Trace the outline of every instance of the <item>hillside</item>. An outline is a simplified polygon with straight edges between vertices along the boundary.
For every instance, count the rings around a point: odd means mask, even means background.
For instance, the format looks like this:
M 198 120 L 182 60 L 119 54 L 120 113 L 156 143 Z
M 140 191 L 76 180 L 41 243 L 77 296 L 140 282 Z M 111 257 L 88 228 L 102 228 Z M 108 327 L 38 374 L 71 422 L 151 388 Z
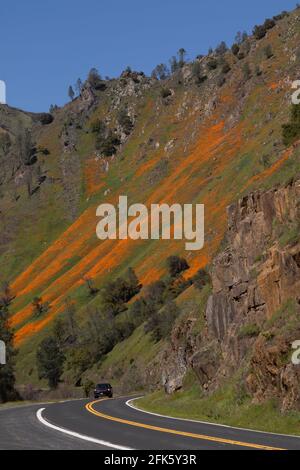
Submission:
M 206 317 L 216 335 L 211 341 L 221 340 L 217 335 L 235 335 L 237 331 L 221 332 L 210 317 L 218 314 L 220 323 L 228 323 L 221 295 L 229 296 L 216 265 L 222 264 L 222 251 L 227 242 L 224 238 L 227 227 L 227 208 L 239 200 L 243 201 L 236 219 L 229 211 L 230 223 L 238 224 L 252 203 L 246 196 L 254 191 L 283 188 L 300 172 L 300 147 L 297 138 L 290 143 L 283 143 L 282 126 L 290 121 L 292 84 L 300 75 L 300 14 L 297 8 L 293 13 L 278 16 L 261 35 L 244 38 L 235 49 L 217 50 L 190 63 L 183 63 L 169 76 L 148 78 L 143 73 L 126 70 L 119 79 L 105 80 L 93 76 L 85 83 L 79 96 L 63 108 L 53 108 L 50 114 L 33 115 L 0 104 L 0 163 L 1 167 L 0 196 L 1 235 L 0 246 L 1 280 L 9 282 L 14 300 L 10 304 L 11 323 L 15 331 L 15 343 L 18 349 L 17 376 L 19 384 L 39 384 L 35 358 L 37 347 L 58 322 L 69 322 L 71 305 L 78 327 L 100 336 L 110 329 L 102 316 L 104 299 L 101 290 L 107 282 L 125 276 L 129 267 L 133 268 L 143 288 L 139 295 L 143 296 L 150 284 L 167 277 L 166 259 L 171 255 L 184 257 L 189 265 L 183 279 L 191 279 L 200 269 L 212 267 L 213 294 L 207 308 L 212 313 L 203 318 L 210 292 L 210 285 L 201 291 L 179 279 L 182 285 L 174 299 L 180 311 L 178 320 L 192 317 L 192 346 L 199 345 L 199 336 Z M 92 364 L 93 351 L 86 353 L 89 336 L 70 353 L 70 337 L 67 341 L 68 362 L 65 368 L 65 380 L 72 385 L 100 375 L 126 389 L 158 386 L 161 382 L 160 357 L 168 356 L 163 373 L 164 384 L 169 392 L 180 388 L 191 364 L 186 360 L 180 365 L 173 336 L 183 337 L 183 348 L 190 346 L 184 332 L 174 329 L 169 343 L 168 337 L 156 341 L 143 327 L 144 318 L 129 322 L 126 310 L 118 314 L 112 325 L 118 329 L 118 336 Z M 129 203 L 143 203 L 148 207 L 153 203 L 205 203 L 205 245 L 202 251 L 185 252 L 184 241 L 151 241 L 111 240 L 100 242 L 96 237 L 96 207 L 103 202 L 116 204 L 120 195 L 127 195 Z M 230 362 L 231 369 L 224 371 L 214 357 L 205 381 L 197 368 L 197 376 L 205 390 L 214 391 L 220 384 L 220 376 L 229 378 L 240 363 Z M 268 299 L 265 315 L 270 319 L 291 298 L 295 300 L 299 287 L 296 273 L 291 282 L 294 287 L 276 302 Z M 247 275 L 255 268 L 264 274 L 272 262 L 271 253 L 262 261 L 253 262 L 266 248 L 262 239 L 258 253 L 253 253 Z M 250 377 L 252 396 L 264 396 L 269 388 Z M 273 245 L 285 234 L 271 231 L 273 220 L 267 228 Z M 254 234 L 247 247 L 257 244 L 260 232 Z M 258 341 L 254 348 L 257 355 L 265 346 Z M 212 356 L 220 356 L 218 346 L 212 344 Z M 255 310 L 249 323 L 260 323 Z M 91 294 L 87 281 L 91 282 L 97 292 Z M 102 317 L 104 324 L 95 320 L 95 315 Z M 235 327 L 240 329 L 245 326 L 240 320 Z M 39 298 L 37 310 L 31 303 Z M 299 213 L 295 210 L 291 216 L 298 219 Z M 235 249 L 236 239 L 229 240 Z M 231 350 L 221 352 L 229 357 Z M 245 281 L 237 278 L 238 286 Z

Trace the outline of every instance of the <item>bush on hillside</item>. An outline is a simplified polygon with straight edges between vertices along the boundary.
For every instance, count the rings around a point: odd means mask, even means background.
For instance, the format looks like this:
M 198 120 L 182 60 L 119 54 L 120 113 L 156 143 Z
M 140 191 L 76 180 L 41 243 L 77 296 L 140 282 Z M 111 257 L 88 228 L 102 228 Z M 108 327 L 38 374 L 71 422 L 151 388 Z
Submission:
M 283 137 L 283 141 L 284 145 L 289 146 L 299 139 L 300 137 L 300 105 L 295 105 L 293 104 L 291 109 L 291 113 L 290 122 L 287 124 L 283 125 L 282 135 Z
M 227 52 L 228 48 L 225 42 L 223 41 L 216 47 L 215 51 L 217 55 L 222 56 Z
M 95 285 L 94 280 L 91 278 L 88 277 L 84 279 L 90 296 L 96 296 L 94 295 L 98 294 L 99 290 Z
M 106 85 L 102 79 L 102 78 L 97 69 L 96 68 L 92 68 L 89 73 L 87 81 L 93 89 L 98 90 L 104 90 L 106 87 Z
M 192 69 L 192 74 L 195 79 L 196 83 L 199 85 L 205 81 L 207 78 L 207 74 L 206 76 L 203 72 L 203 69 L 199 61 L 195 61 L 193 64 Z
M 106 157 L 109 157 L 113 155 L 117 152 L 117 149 L 120 144 L 121 143 L 118 135 L 114 132 L 110 130 L 108 130 L 107 135 L 99 134 L 97 135 L 96 142 L 96 150 Z
M 276 22 L 290 15 L 289 14 L 287 11 L 281 11 L 283 12 L 279 14 L 274 16 L 273 19 Z
M 174 301 L 169 301 L 162 309 L 150 317 L 145 326 L 145 333 L 151 333 L 152 338 L 157 342 L 162 339 L 166 339 L 170 334 L 174 325 L 175 320 L 179 316 L 180 310 Z
M 96 134 L 101 134 L 101 135 L 105 134 L 106 130 L 106 126 L 104 122 L 101 119 L 97 118 L 92 122 L 90 127 L 92 132 Z
M 271 44 L 267 45 L 264 49 L 264 54 L 267 59 L 268 59 L 272 58 L 274 54 L 273 55 L 273 50 Z
M 256 25 L 253 30 L 253 33 L 256 39 L 259 40 L 265 37 L 268 30 L 272 29 L 275 25 L 276 24 L 274 20 L 275 19 L 266 19 L 263 25 Z
M 247 81 L 251 78 L 251 71 L 249 63 L 245 63 L 243 66 L 242 72 L 243 71 L 244 80 Z
M 113 315 L 117 315 L 122 309 L 126 303 L 130 301 L 133 297 L 139 293 L 142 287 L 133 269 L 129 268 L 126 274 L 123 278 L 119 278 L 114 281 L 109 282 L 103 289 L 103 295 L 102 295 L 104 303 L 108 309 Z
M 168 67 L 167 68 L 166 64 L 161 63 L 156 66 L 152 73 L 152 77 L 153 77 L 159 80 L 166 80 L 170 74 Z
M 39 316 L 48 312 L 50 308 L 50 306 L 49 302 L 43 302 L 43 300 L 42 298 L 37 296 L 37 297 L 34 298 L 32 302 L 33 310 L 34 315 Z
M 119 112 L 117 117 L 119 125 L 121 126 L 126 135 L 130 135 L 131 132 L 133 128 L 133 123 L 128 113 L 128 112 L 127 108 L 122 108 Z
M 200 269 L 195 275 L 192 280 L 194 285 L 198 290 L 202 290 L 205 286 L 211 282 L 211 278 L 206 269 Z
M 237 56 L 240 50 L 240 48 L 238 44 L 236 43 L 234 43 L 231 48 L 232 53 L 236 56 Z
M 167 258 L 167 266 L 169 274 L 171 278 L 175 278 L 181 274 L 185 271 L 189 269 L 189 266 L 186 260 L 177 256 L 171 256 Z
M 217 80 L 217 83 L 218 87 L 222 87 L 226 82 L 226 79 L 224 75 L 220 75 Z
M 172 95 L 172 93 L 170 89 L 168 88 L 162 88 L 161 91 L 161 96 L 164 100 L 165 99 Z
M 226 61 L 224 61 L 222 68 L 222 73 L 225 74 L 229 73 L 231 69 L 231 68 L 228 62 Z
M 207 63 L 207 66 L 209 70 L 216 70 L 218 66 L 218 61 L 215 59 L 214 58 L 210 59 Z

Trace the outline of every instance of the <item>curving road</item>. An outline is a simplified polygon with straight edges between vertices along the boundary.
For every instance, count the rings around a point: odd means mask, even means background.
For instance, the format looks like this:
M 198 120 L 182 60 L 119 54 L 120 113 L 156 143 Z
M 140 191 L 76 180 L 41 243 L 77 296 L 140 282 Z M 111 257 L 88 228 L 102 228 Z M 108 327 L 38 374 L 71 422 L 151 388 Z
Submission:
M 247 450 L 300 449 L 300 437 L 287 436 L 251 431 L 204 423 L 170 418 L 149 414 L 133 408 L 134 404 L 127 397 L 110 400 L 100 400 L 93 402 L 86 400 L 69 401 L 52 404 L 26 406 L 10 409 L 0 410 L 0 449 L 69 450 L 105 450 L 116 449 L 149 450 L 212 450 L 243 449 Z

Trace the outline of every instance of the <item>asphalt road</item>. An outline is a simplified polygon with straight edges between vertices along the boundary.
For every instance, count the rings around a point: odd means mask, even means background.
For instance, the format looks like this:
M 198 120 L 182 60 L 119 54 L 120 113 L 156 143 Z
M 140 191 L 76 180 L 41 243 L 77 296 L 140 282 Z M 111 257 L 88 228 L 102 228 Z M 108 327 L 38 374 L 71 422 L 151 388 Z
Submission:
M 119 398 L 111 400 L 102 400 L 94 402 L 87 400 L 70 401 L 52 404 L 26 406 L 10 409 L 0 410 L 0 450 L 6 450 L 29 449 L 40 450 L 106 450 L 122 448 L 138 450 L 191 450 L 264 449 L 300 449 L 300 438 L 244 430 L 203 423 L 168 418 L 147 414 L 126 405 L 128 398 Z M 36 417 L 38 412 L 40 420 Z

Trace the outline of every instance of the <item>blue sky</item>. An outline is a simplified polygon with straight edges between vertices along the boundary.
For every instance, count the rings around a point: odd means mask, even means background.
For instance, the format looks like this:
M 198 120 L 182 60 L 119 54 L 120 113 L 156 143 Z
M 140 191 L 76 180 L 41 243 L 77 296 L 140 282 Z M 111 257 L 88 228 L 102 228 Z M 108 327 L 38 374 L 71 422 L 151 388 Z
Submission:
M 68 86 L 76 81 L 78 77 L 85 79 L 90 67 L 97 67 L 103 76 L 117 76 L 129 65 L 134 69 L 150 73 L 157 63 L 166 62 L 180 47 L 184 47 L 188 52 L 190 59 L 198 54 L 206 53 L 210 46 L 215 47 L 222 39 L 231 44 L 237 30 L 251 31 L 254 24 L 261 23 L 266 18 L 285 10 L 294 9 L 296 2 L 292 0 L 253 0 L 246 2 L 239 0 L 100 0 L 2 0 L 0 7 L 1 28 L 0 33 L 0 79 L 5 80 L 7 85 L 7 101 L 10 105 L 32 111 L 47 111 L 51 103 L 61 105 L 67 101 Z

